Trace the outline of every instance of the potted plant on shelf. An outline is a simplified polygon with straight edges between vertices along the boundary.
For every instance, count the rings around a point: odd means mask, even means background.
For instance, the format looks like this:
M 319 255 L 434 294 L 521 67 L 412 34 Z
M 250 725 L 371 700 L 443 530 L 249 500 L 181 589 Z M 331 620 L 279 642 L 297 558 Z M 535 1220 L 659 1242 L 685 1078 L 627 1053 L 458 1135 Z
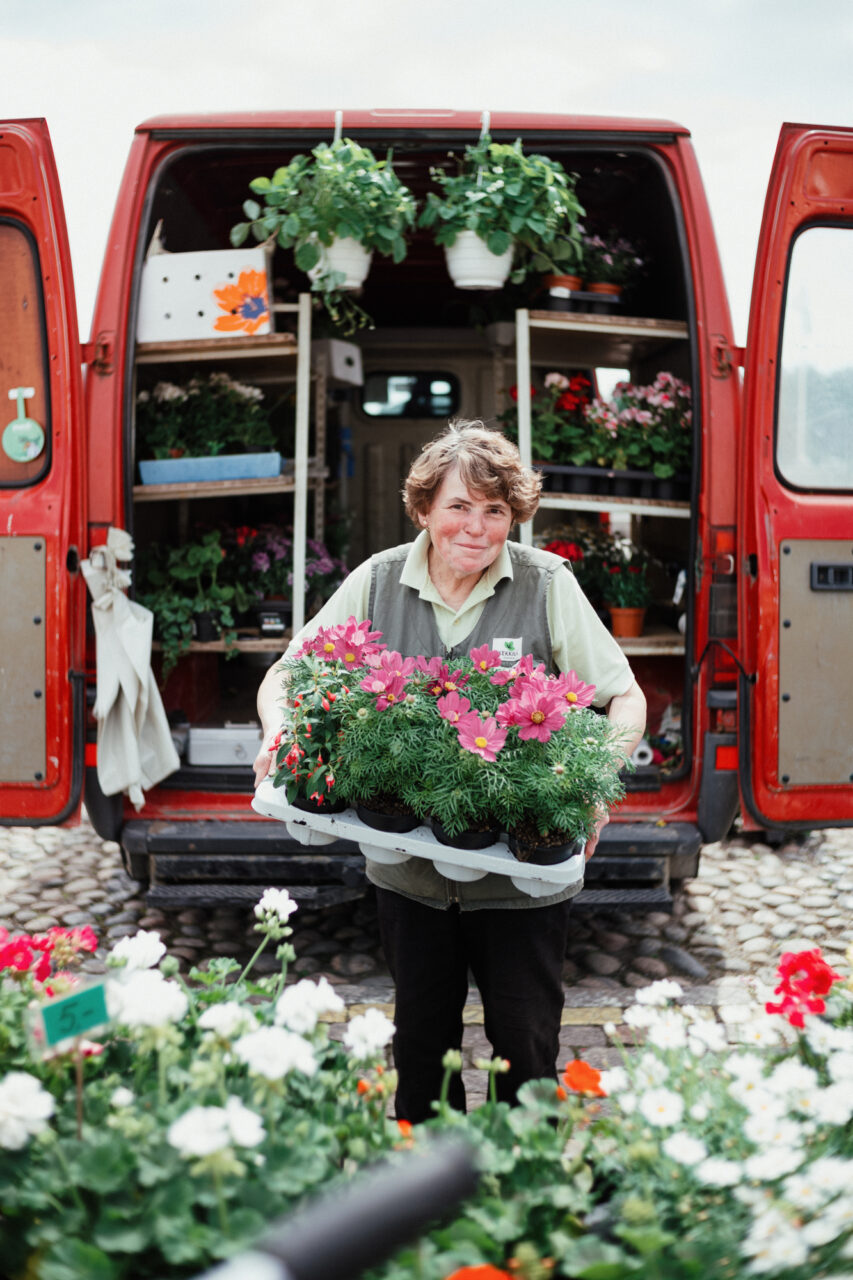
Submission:
M 616 556 L 604 565 L 605 579 L 604 598 L 610 615 L 613 635 L 622 638 L 637 637 L 642 634 L 646 610 L 651 599 L 651 588 L 648 578 L 648 562 L 641 552 L 633 550 L 626 557 Z
M 319 295 L 332 319 L 347 334 L 371 322 L 365 312 L 347 295 L 360 288 L 366 279 L 374 250 L 400 263 L 407 254 L 406 236 L 415 225 L 416 207 L 414 196 L 394 173 L 390 151 L 385 159 L 378 160 L 370 150 L 349 139 L 339 139 L 330 144 L 319 144 L 309 155 L 299 154 L 269 177 L 259 177 L 249 184 L 258 200 L 248 199 L 243 206 L 248 221 L 235 224 L 230 233 L 231 243 L 239 248 L 251 233 L 258 241 L 273 241 L 285 249 L 293 249 L 295 265 L 310 275 L 313 291 Z
M 223 543 L 230 553 L 223 566 L 227 580 L 238 593 L 238 608 L 255 612 L 262 635 L 283 635 L 292 615 L 293 581 L 293 552 L 292 529 L 268 521 L 257 526 L 242 525 L 223 531 Z M 316 611 L 341 583 L 348 572 L 345 562 L 331 554 L 325 544 L 318 539 L 306 538 L 305 593 L 308 612 Z
M 623 291 L 633 283 L 641 272 L 645 264 L 636 247 L 632 242 L 614 232 L 610 232 L 607 236 L 596 234 L 584 234 L 582 242 L 582 270 L 586 292 L 601 295 L 602 305 L 620 302 Z
M 136 402 L 136 433 L 140 475 L 143 484 L 189 482 L 211 479 L 231 479 L 278 475 L 281 470 L 281 454 L 275 450 L 276 438 L 259 388 L 235 381 L 226 372 L 214 372 L 205 378 L 194 377 L 182 385 L 160 380 L 153 388 L 139 390 Z
M 188 652 L 193 638 L 203 643 L 223 638 L 227 657 L 237 656 L 232 605 L 240 598 L 237 589 L 218 577 L 226 552 L 221 544 L 219 530 L 214 530 L 180 546 L 149 545 L 140 565 L 139 602 L 153 612 L 155 633 L 161 644 L 164 678 L 168 675 L 182 656 Z
M 692 455 L 692 415 L 690 386 L 668 371 L 661 371 L 650 385 L 616 384 L 611 401 L 594 400 L 586 410 L 587 419 L 601 442 L 601 451 L 605 464 L 625 474 L 625 479 L 645 483 L 650 495 L 669 499 L 686 490 Z
M 541 390 L 531 386 L 531 456 L 555 488 L 574 488 L 583 492 L 590 487 L 590 479 L 577 470 L 597 465 L 598 459 L 598 440 L 587 421 L 585 412 L 589 402 L 590 380 L 581 373 L 575 373 L 570 376 L 555 371 L 546 374 Z M 498 418 L 506 435 L 517 444 L 518 438 L 518 386 L 512 386 L 509 392 L 512 403 Z
M 454 174 L 436 166 L 430 173 L 439 190 L 429 192 L 418 222 L 422 227 L 435 228 L 435 242 L 445 247 L 448 269 L 456 287 L 466 289 L 499 289 L 508 278 L 519 284 L 528 274 L 559 270 L 560 264 L 576 259 L 580 235 L 578 220 L 583 211 L 575 194 L 574 178 L 556 161 L 542 155 L 524 155 L 520 138 L 513 144 L 494 143 L 487 134 L 466 148 Z

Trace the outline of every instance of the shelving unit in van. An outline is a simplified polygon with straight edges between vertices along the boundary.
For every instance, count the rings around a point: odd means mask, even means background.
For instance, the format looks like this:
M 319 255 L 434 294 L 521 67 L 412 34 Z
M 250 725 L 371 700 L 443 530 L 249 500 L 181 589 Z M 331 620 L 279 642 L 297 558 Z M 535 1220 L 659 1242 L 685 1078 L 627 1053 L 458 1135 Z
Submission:
M 516 381 L 519 388 L 531 386 L 531 367 L 594 367 L 629 368 L 652 356 L 663 356 L 672 345 L 687 342 L 689 335 L 687 324 L 680 321 L 571 312 L 530 311 L 518 309 L 515 323 Z M 587 494 L 544 494 L 539 508 L 558 511 L 617 512 L 627 515 L 690 519 L 690 502 Z M 632 656 L 676 656 L 685 654 L 684 642 L 677 630 L 652 631 L 640 637 L 618 640 L 625 653 Z M 523 464 L 531 466 L 531 423 L 529 398 L 518 395 L 518 444 Z M 520 540 L 532 545 L 532 521 L 520 527 Z
M 242 496 L 259 497 L 271 494 L 293 494 L 293 628 L 298 631 L 304 620 L 305 557 L 309 492 L 313 494 L 313 536 L 322 538 L 327 470 L 324 464 L 326 440 L 326 381 L 322 355 L 316 358 L 313 379 L 314 438 L 312 455 L 308 454 L 312 380 L 311 337 L 311 295 L 301 294 L 298 303 L 274 305 L 275 313 L 289 312 L 297 315 L 297 334 L 285 333 L 166 341 L 137 344 L 135 364 L 144 366 L 181 365 L 194 366 L 201 362 L 214 362 L 226 371 L 233 362 L 239 362 L 241 375 L 260 385 L 296 384 L 295 445 L 292 469 L 280 476 L 258 479 L 200 481 L 189 483 L 133 485 L 133 503 L 178 502 L 183 505 L 178 524 L 186 530 L 189 520 L 187 503 L 196 500 Z M 254 652 L 281 650 L 283 638 L 253 638 L 237 640 L 238 649 Z M 192 643 L 191 651 L 216 652 L 224 651 L 224 642 Z

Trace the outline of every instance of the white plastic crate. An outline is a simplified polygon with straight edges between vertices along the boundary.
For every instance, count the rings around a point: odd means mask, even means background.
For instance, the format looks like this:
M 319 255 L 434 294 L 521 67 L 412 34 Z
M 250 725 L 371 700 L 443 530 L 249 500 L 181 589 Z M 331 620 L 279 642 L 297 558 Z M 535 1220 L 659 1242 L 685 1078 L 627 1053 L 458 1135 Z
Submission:
M 137 325 L 137 340 L 141 343 L 270 334 L 272 330 L 269 291 L 269 249 L 257 248 L 154 254 L 146 260 L 143 269 Z
M 240 724 L 227 724 L 215 727 L 195 726 L 190 728 L 189 735 L 187 759 L 190 765 L 222 766 L 227 765 L 252 765 L 262 743 L 262 733 L 258 723 Z

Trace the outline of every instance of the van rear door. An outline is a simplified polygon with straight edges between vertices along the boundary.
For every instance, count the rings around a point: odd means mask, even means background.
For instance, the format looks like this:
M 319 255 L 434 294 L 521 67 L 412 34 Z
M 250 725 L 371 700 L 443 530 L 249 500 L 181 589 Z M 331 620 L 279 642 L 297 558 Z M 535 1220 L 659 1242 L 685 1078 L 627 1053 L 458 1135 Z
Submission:
M 0 463 L 0 781 L 0 822 L 36 824 L 61 822 L 76 813 L 81 791 L 84 714 L 85 597 L 77 566 L 86 527 L 80 353 L 68 243 L 56 169 L 46 122 L 37 119 L 0 123 Z
M 853 130 L 785 124 L 782 129 L 773 166 L 759 242 L 748 337 L 738 489 L 740 652 L 740 778 L 743 803 L 756 821 L 769 826 L 815 827 L 853 823 L 853 680 L 850 673 L 853 638 L 853 291 Z

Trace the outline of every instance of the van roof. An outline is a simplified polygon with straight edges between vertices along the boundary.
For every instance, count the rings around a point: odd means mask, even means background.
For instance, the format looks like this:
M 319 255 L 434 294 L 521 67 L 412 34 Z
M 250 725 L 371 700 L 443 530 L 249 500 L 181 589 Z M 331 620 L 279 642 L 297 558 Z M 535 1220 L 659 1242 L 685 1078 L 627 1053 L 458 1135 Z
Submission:
M 159 115 L 137 125 L 136 132 L 180 132 L 269 129 L 323 130 L 333 134 L 336 114 L 335 109 L 312 109 L 297 111 L 227 112 Z M 532 133 L 555 130 L 592 135 L 600 132 L 651 136 L 689 136 L 689 130 L 673 121 L 615 116 L 591 116 L 499 111 L 490 114 L 490 132 Z M 480 132 L 484 113 L 436 108 L 383 109 L 342 110 L 342 124 L 345 135 L 361 130 L 459 130 Z

